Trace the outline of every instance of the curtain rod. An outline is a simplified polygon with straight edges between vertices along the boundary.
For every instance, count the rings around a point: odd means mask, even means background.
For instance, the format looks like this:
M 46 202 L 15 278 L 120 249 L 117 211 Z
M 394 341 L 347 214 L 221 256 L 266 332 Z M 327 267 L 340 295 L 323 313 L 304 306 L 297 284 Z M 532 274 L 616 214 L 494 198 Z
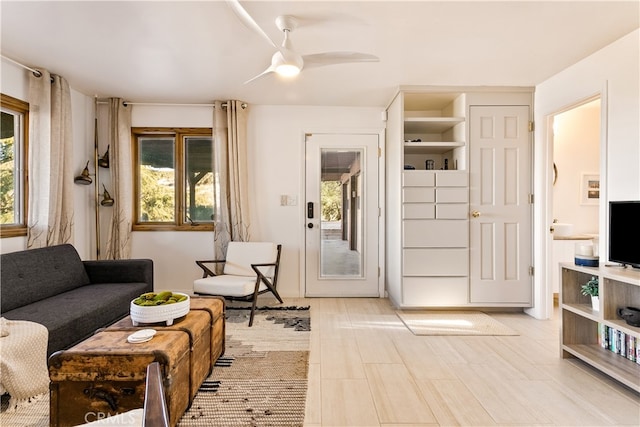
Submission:
M 2 58 L 14 64 L 27 70 L 32 72 L 36 77 L 40 77 L 42 76 L 42 72 L 38 70 L 21 63 L 3 55 L 0 55 Z
M 155 106 L 183 106 L 204 107 L 215 107 L 215 104 L 205 103 L 207 104 L 187 103 L 151 103 L 141 102 L 123 101 L 123 105 L 127 106 L 128 105 L 132 105 Z M 247 103 L 242 103 L 240 107 L 244 109 L 247 108 Z M 109 101 L 98 101 L 98 104 L 107 104 Z M 226 102 L 221 104 L 223 108 L 228 107 Z

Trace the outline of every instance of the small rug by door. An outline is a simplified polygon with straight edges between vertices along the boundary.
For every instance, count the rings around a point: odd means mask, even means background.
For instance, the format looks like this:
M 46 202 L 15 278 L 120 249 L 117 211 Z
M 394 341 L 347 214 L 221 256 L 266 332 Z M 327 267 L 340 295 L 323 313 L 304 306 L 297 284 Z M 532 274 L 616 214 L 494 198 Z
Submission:
M 414 335 L 438 335 L 442 336 L 453 335 L 473 335 L 477 336 L 488 335 L 519 335 L 518 333 L 485 313 L 478 311 L 446 311 L 432 310 L 430 311 L 396 311 L 397 315 Z

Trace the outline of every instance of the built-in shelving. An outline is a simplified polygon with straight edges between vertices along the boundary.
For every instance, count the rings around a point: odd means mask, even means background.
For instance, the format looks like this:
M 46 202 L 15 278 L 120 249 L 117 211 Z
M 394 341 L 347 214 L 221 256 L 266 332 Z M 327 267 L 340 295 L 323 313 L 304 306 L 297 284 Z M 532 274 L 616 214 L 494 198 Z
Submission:
M 464 117 L 405 117 L 404 123 L 405 127 L 405 133 L 412 134 L 425 133 L 423 134 L 442 133 L 450 130 L 455 126 L 466 121 Z
M 561 329 L 560 340 L 561 354 L 563 358 L 573 357 L 578 358 L 636 391 L 640 393 L 640 364 L 636 360 L 637 355 L 619 354 L 603 347 L 602 340 L 602 328 L 611 328 L 629 337 L 635 338 L 636 345 L 640 345 L 640 327 L 629 326 L 624 320 L 619 318 L 617 312 L 618 308 L 629 306 L 640 307 L 640 271 L 618 267 L 588 267 L 578 266 L 568 263 L 560 263 L 561 286 L 560 291 Z M 589 297 L 581 294 L 581 286 L 593 277 L 597 277 L 599 281 L 599 310 L 593 310 Z
M 444 93 L 436 94 L 414 93 L 404 93 L 403 122 L 403 144 L 405 164 L 413 167 L 417 170 L 427 169 L 426 161 L 431 160 L 434 170 L 464 170 L 466 162 L 466 106 L 464 93 Z

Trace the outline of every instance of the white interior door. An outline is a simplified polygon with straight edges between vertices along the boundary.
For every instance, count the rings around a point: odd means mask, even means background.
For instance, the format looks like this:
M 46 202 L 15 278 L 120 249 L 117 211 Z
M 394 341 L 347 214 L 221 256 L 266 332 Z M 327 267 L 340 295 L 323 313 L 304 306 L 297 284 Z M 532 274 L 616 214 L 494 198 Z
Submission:
M 471 106 L 470 111 L 470 245 L 470 303 L 505 304 L 528 306 L 532 303 L 532 277 L 529 270 L 532 265 L 532 207 L 530 203 L 530 196 L 532 189 L 531 158 L 532 154 L 529 127 L 529 106 Z
M 353 296 L 379 296 L 378 275 L 378 222 L 379 214 L 378 191 L 378 154 L 379 134 L 312 134 L 305 137 L 306 154 L 305 255 L 305 296 L 311 297 L 318 296 L 336 297 Z

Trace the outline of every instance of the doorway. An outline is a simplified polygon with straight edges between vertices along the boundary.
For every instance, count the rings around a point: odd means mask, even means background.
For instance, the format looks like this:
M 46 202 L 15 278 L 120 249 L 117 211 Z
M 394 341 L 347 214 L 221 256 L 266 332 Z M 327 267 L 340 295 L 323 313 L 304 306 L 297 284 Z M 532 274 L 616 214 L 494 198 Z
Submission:
M 548 241 L 549 254 L 548 258 L 551 274 L 552 292 L 555 306 L 560 291 L 559 262 L 573 262 L 576 245 L 585 246 L 592 246 L 592 256 L 598 257 L 600 253 L 599 241 L 601 186 L 600 154 L 601 150 L 601 96 L 596 96 L 581 101 L 550 116 L 550 123 L 552 128 L 550 145 L 553 155 L 553 177 L 551 192 L 551 205 L 550 210 L 552 221 L 549 228 Z
M 334 297 L 357 296 L 379 296 L 378 275 L 378 154 L 379 134 L 310 134 L 305 137 L 306 160 L 305 183 L 306 194 L 305 217 L 306 222 L 305 243 L 305 297 L 319 296 Z

